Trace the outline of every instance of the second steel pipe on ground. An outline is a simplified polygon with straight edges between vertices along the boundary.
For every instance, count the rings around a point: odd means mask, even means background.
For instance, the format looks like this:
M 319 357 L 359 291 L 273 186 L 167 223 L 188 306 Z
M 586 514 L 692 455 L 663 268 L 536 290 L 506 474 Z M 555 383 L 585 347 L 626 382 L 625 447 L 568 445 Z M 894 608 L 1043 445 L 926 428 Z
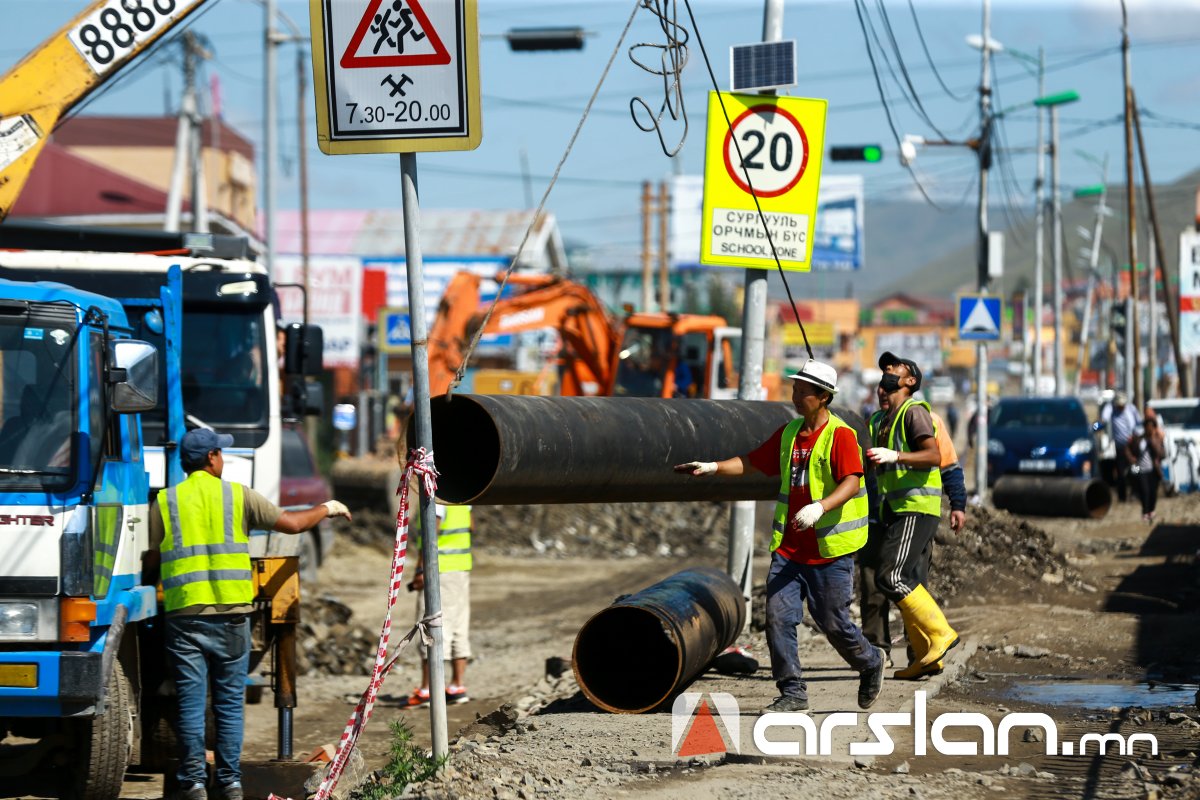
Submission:
M 1008 475 L 998 478 L 992 490 L 992 501 L 996 508 L 1019 514 L 1042 516 L 1063 516 L 1099 519 L 1106 515 L 1112 503 L 1112 491 L 1102 480 L 1067 477 Z
M 682 571 L 633 595 L 620 597 L 609 607 L 592 616 L 579 631 L 574 646 L 572 663 L 577 682 L 586 696 L 601 709 L 617 713 L 641 713 L 658 708 L 683 689 L 711 663 L 713 659 L 736 640 L 745 622 L 746 606 L 739 587 L 724 572 L 711 568 L 697 568 Z
M 796 415 L 790 403 L 639 398 L 577 398 L 456 394 L 434 398 L 431 404 L 434 456 L 439 471 L 438 498 L 448 503 L 501 504 L 770 500 L 778 494 L 779 480 L 756 472 L 738 477 L 696 477 L 673 473 L 672 465 L 693 460 L 711 461 L 748 453 Z M 861 418 L 845 409 L 834 408 L 835 412 L 866 435 Z

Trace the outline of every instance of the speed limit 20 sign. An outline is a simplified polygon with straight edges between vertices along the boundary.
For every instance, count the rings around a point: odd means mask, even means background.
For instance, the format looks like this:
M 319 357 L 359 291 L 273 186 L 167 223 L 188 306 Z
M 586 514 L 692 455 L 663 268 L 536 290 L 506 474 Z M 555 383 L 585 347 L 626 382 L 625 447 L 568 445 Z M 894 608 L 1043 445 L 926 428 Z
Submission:
M 774 263 L 776 254 L 784 270 L 809 271 L 821 170 L 827 104 L 826 100 L 710 92 L 700 262 L 709 265 L 763 268 Z

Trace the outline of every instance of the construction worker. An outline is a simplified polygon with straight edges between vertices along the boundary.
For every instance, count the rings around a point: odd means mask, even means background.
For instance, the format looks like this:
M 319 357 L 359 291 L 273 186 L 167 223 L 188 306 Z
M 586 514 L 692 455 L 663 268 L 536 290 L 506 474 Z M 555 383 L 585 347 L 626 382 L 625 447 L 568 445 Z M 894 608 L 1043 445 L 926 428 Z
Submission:
M 880 562 L 884 532 L 880 524 L 880 512 L 877 482 L 873 474 L 868 476 L 867 488 L 871 506 L 871 522 L 867 543 L 858 554 L 861 620 L 864 634 L 869 641 L 885 651 L 890 667 L 891 657 L 891 639 L 889 625 L 890 602 L 875 584 Z M 950 525 L 952 532 L 958 533 L 964 525 L 967 497 L 964 473 L 947 427 L 937 413 L 930 411 L 941 456 L 940 469 L 944 492 L 950 502 Z M 877 391 L 879 409 L 870 416 L 868 424 L 872 439 L 890 407 L 887 394 L 878 386 Z M 927 584 L 932 560 L 932 539 L 922 554 L 922 569 L 917 579 L 923 585 Z M 939 662 L 931 674 L 941 671 L 943 665 Z
M 249 532 L 255 529 L 297 534 L 310 530 L 327 517 L 352 517 L 346 506 L 334 499 L 304 510 L 283 511 L 250 487 L 221 480 L 224 464 L 222 449 L 233 445 L 233 436 L 195 428 L 181 438 L 179 449 L 186 480 L 160 492 L 149 513 L 149 549 L 143 560 L 148 584 L 156 583 L 161 572 L 165 612 L 165 648 L 179 704 L 177 731 L 179 758 L 177 774 L 182 800 L 207 800 L 205 750 L 206 695 L 210 684 L 216 728 L 215 767 L 220 799 L 242 800 L 240 759 L 243 737 L 243 709 L 250 648 L 250 620 L 254 593 L 249 553 Z
M 470 699 L 465 685 L 465 670 L 471 654 L 469 643 L 470 615 L 470 574 L 473 564 L 471 548 L 471 505 L 437 505 L 435 509 L 438 520 L 438 568 L 442 609 L 443 651 L 449 658 L 452 672 L 450 683 L 445 687 L 446 702 L 450 704 L 465 703 Z M 425 615 L 424 593 L 424 567 L 420 518 L 417 514 L 417 542 L 418 560 L 413 579 L 408 586 L 409 591 L 418 591 L 416 619 L 421 620 Z M 430 698 L 428 648 L 421 643 L 422 677 L 421 683 L 408 698 L 406 708 L 428 707 Z
M 884 530 L 875 585 L 900 609 L 914 654 L 914 661 L 894 674 L 896 678 L 909 679 L 933 672 L 946 651 L 958 644 L 959 638 L 924 585 L 926 549 L 930 546 L 940 521 L 942 489 L 940 468 L 941 456 L 928 403 L 911 398 L 921 385 L 921 371 L 914 361 L 885 352 L 877 362 L 884 373 L 879 383 L 890 409 L 873 430 L 873 446 L 866 454 L 879 470 L 880 524 Z
M 767 638 L 774 678 L 781 695 L 765 709 L 772 712 L 799 712 L 810 708 L 798 654 L 797 626 L 802 623 L 804 602 L 833 647 L 859 674 L 858 707 L 869 708 L 880 694 L 885 669 L 882 649 L 870 645 L 849 617 L 854 575 L 853 553 L 866 542 L 868 508 L 861 455 L 855 430 L 827 409 L 837 389 L 837 374 L 833 366 L 811 359 L 793 375 L 792 401 L 801 417 L 782 427 L 752 453 L 716 462 L 691 462 L 674 467 L 676 471 L 696 475 L 742 475 L 748 467 L 782 478 L 772 527 L 771 564 L 767 579 Z

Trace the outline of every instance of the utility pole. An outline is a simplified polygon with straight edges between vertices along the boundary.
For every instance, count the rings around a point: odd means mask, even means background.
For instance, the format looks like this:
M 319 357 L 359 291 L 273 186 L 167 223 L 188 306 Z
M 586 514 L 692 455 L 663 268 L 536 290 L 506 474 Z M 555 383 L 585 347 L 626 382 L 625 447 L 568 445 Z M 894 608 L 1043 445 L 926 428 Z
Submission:
M 745 269 L 740 370 L 737 400 L 762 400 L 762 376 L 766 322 L 766 305 L 768 269 Z M 731 512 L 727 568 L 732 579 L 740 585 L 748 608 L 751 600 L 755 512 L 755 501 L 735 501 Z M 763 42 L 782 41 L 784 0 L 764 0 Z M 748 616 L 745 630 L 749 630 Z
M 1034 329 L 1033 371 L 1033 386 L 1028 392 L 1036 397 L 1040 392 L 1042 369 L 1042 324 L 1044 304 L 1044 261 L 1045 163 L 1043 111 L 1037 106 L 1037 170 L 1035 184 L 1035 299 L 1033 315 Z M 1044 96 L 1044 49 L 1039 46 L 1038 63 L 1038 97 Z
M 207 218 L 202 165 L 202 132 L 196 78 L 198 60 L 210 55 L 193 31 L 185 31 L 180 38 L 184 59 L 184 89 L 180 107 L 172 175 L 168 193 L 164 230 L 177 233 L 181 228 L 182 202 L 185 180 L 191 172 L 190 196 L 193 231 L 207 231 Z
M 659 225 L 658 240 L 659 286 L 659 310 L 665 313 L 670 312 L 669 251 L 668 239 L 669 232 L 670 195 L 668 182 L 664 180 L 659 183 L 657 208 Z
M 643 181 L 641 198 L 642 232 L 641 260 L 642 264 L 641 296 L 640 311 L 647 312 L 653 310 L 653 292 L 652 221 L 654 206 L 654 199 L 650 181 Z
M 1127 236 L 1130 277 L 1131 317 L 1128 323 L 1131 348 L 1133 387 L 1125 387 L 1131 391 L 1136 408 L 1143 409 L 1143 388 L 1141 376 L 1139 322 L 1138 318 L 1139 286 L 1137 266 L 1136 203 L 1134 191 L 1133 120 L 1133 94 L 1130 71 L 1130 42 L 1128 32 L 1127 10 L 1125 0 L 1121 0 L 1122 18 L 1122 39 L 1121 46 L 1123 58 L 1126 183 L 1128 232 Z
M 304 323 L 309 323 L 310 263 L 309 215 L 308 202 L 308 161 L 307 138 L 306 103 L 307 86 L 306 75 L 308 55 L 303 45 L 298 45 L 296 66 L 298 79 L 298 132 L 299 190 L 302 282 L 304 286 Z M 386 361 L 386 354 L 381 353 L 377 357 Z
M 1059 175 L 1060 177 L 1058 106 L 1053 104 L 1050 109 L 1051 165 L 1053 282 L 1054 358 L 1055 396 L 1062 396 L 1066 395 L 1064 368 L 1063 307 L 1062 220 Z
M 1156 275 L 1158 266 L 1155 249 L 1152 244 L 1148 249 L 1148 289 L 1147 293 L 1148 301 L 1148 367 L 1149 379 L 1147 401 L 1155 399 L 1156 395 L 1158 359 L 1157 354 L 1158 332 L 1158 315 L 1157 308 Z
M 978 287 L 980 294 L 987 294 L 989 289 L 988 250 L 988 173 L 991 155 L 990 60 L 990 0 L 982 0 L 982 31 L 980 97 L 979 101 L 981 130 L 978 147 L 979 171 L 977 252 Z M 978 415 L 975 454 L 976 495 L 982 499 L 987 491 L 987 459 L 988 445 L 987 392 L 988 374 L 987 343 L 979 340 L 976 345 L 976 411 Z
M 1108 158 L 1106 153 L 1103 164 L 1101 190 L 1096 209 L 1096 216 L 1089 255 L 1089 271 L 1085 302 L 1085 307 L 1081 332 L 1080 357 L 1074 386 L 1076 396 L 1080 393 L 1083 370 L 1089 365 L 1089 336 L 1094 294 L 1098 282 L 1098 264 L 1101 241 L 1103 234 L 1103 218 L 1111 212 L 1106 205 L 1108 170 Z M 1111 335 L 1111 326 L 1110 315 L 1101 314 L 1100 319 L 1109 321 Z
M 269 279 L 274 277 L 275 236 L 277 129 L 276 99 L 277 75 L 277 32 L 275 26 L 276 0 L 263 0 L 264 16 L 264 140 L 262 156 L 263 162 L 263 199 L 264 217 L 263 224 L 264 246 L 264 263 Z

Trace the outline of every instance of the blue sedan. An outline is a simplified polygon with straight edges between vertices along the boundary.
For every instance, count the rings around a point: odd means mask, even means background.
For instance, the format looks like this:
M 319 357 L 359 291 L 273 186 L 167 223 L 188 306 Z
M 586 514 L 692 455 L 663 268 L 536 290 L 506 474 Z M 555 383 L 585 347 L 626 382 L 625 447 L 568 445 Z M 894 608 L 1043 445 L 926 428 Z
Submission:
M 989 413 L 988 444 L 988 486 L 993 485 L 996 479 L 1005 474 L 1032 474 L 1083 477 L 1091 477 L 1094 471 L 1095 449 L 1093 429 L 1079 400 L 1073 397 L 1037 398 L 1001 398 Z

